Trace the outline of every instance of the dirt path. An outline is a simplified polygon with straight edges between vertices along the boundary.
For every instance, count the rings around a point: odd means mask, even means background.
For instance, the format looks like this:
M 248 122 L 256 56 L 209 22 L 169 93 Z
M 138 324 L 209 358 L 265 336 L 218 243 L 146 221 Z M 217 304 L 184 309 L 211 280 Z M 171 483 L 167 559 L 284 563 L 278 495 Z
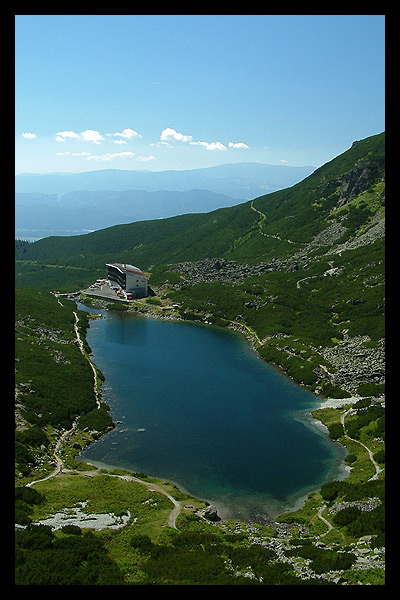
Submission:
M 250 208 L 255 212 L 261 217 L 259 222 L 258 224 L 259 228 L 259 232 L 262 236 L 274 238 L 279 240 L 282 241 L 282 238 L 277 234 L 269 234 L 265 233 L 262 229 L 263 228 L 263 224 L 266 220 L 266 215 L 262 212 L 256 208 L 255 208 L 253 203 L 254 201 L 253 199 L 251 202 Z M 291 240 L 287 239 L 283 241 L 285 241 L 291 244 L 292 244 L 296 243 Z
M 166 491 L 162 487 L 152 483 L 144 481 L 136 477 L 127 475 L 120 475 L 106 474 L 111 477 L 117 477 L 122 480 L 135 482 L 147 486 L 150 491 L 154 491 L 163 494 L 171 501 L 174 506 L 168 517 L 167 525 L 172 528 L 177 529 L 176 524 L 176 520 L 181 510 L 181 504 Z M 63 471 L 63 463 L 59 453 L 62 444 L 65 439 L 76 427 L 76 423 L 74 423 L 72 428 L 64 432 L 57 442 L 54 452 L 54 456 L 56 460 L 56 467 L 53 472 L 47 476 L 37 480 L 32 481 L 26 484 L 26 487 L 30 487 L 36 484 L 54 477 Z M 84 474 L 94 476 L 102 474 L 98 470 L 94 471 L 81 471 L 73 469 L 68 469 L 68 472 L 79 474 Z
M 326 504 L 323 504 L 320 508 L 318 514 L 318 518 L 324 522 L 327 525 L 328 529 L 325 533 L 320 536 L 321 537 L 322 537 L 328 534 L 333 528 L 332 524 L 326 519 L 322 516 L 322 514 L 326 507 Z
M 92 362 L 86 352 L 82 341 L 79 334 L 78 326 L 79 318 L 76 312 L 73 311 L 75 318 L 74 328 L 77 340 L 80 350 L 83 355 L 88 361 L 90 365 L 93 372 L 94 380 L 94 390 L 97 407 L 100 408 L 100 403 L 97 384 L 97 375 L 96 370 Z
M 57 442 L 54 451 L 54 457 L 56 461 L 56 467 L 52 473 L 45 477 L 37 480 L 32 481 L 26 484 L 26 487 L 30 487 L 35 484 L 39 482 L 45 481 L 57 475 L 62 471 L 63 467 L 63 463 L 61 458 L 59 454 L 62 444 L 67 436 L 74 430 L 76 426 L 76 422 L 75 422 L 70 430 L 66 430 L 60 437 Z
M 174 507 L 169 516 L 168 521 L 168 526 L 177 529 L 176 525 L 176 521 L 181 509 L 181 504 L 161 487 L 130 476 L 117 476 L 123 479 L 140 483 L 147 486 L 164 495 L 173 503 Z M 94 366 L 84 349 L 83 343 L 79 335 L 78 326 L 79 318 L 76 312 L 74 311 L 75 320 L 74 327 L 79 347 L 82 353 L 87 359 L 93 371 L 94 379 L 94 389 L 98 408 L 100 408 L 100 403 L 97 390 L 97 374 Z M 54 473 L 49 476 L 50 477 L 61 471 L 62 465 L 61 459 L 57 457 L 56 458 L 60 463 Z M 61 441 L 61 437 L 59 441 Z
M 47 480 L 55 476 L 62 471 L 63 465 L 62 460 L 59 454 L 61 446 L 65 439 L 76 427 L 76 420 L 70 430 L 66 430 L 60 437 L 57 442 L 53 453 L 56 463 L 56 467 L 52 473 L 41 479 L 33 481 L 27 484 L 27 488 L 41 481 Z M 81 352 L 88 361 L 92 369 L 94 378 L 94 390 L 97 407 L 100 408 L 100 403 L 97 388 L 97 374 L 95 368 L 87 354 L 84 348 L 83 343 L 80 337 L 78 327 L 79 318 L 76 312 L 74 310 L 73 313 L 75 318 L 74 329 L 79 347 Z M 62 305 L 59 299 L 58 302 Z
M 259 232 L 260 234 L 265 236 L 266 237 L 271 237 L 275 238 L 279 240 L 281 239 L 278 235 L 274 234 L 266 234 L 262 229 L 263 224 L 266 219 L 266 215 L 259 210 L 254 207 L 253 202 L 254 202 L 252 199 L 251 203 L 250 208 L 259 215 L 260 215 L 261 218 L 258 224 L 259 228 Z
M 377 464 L 374 458 L 373 453 L 365 444 L 360 441 L 350 437 L 347 433 L 345 427 L 345 419 L 348 415 L 353 413 L 354 409 L 351 407 L 341 414 L 341 423 L 343 427 L 344 431 L 344 436 L 347 439 L 357 443 L 361 445 L 368 452 L 370 460 L 371 460 L 375 468 L 375 473 L 368 481 L 376 480 L 380 472 L 384 470 Z M 334 528 L 330 522 L 322 516 L 323 511 L 325 510 L 326 506 L 324 503 L 320 508 L 317 517 L 321 520 L 327 525 L 328 529 L 325 533 L 318 537 L 322 537 L 328 534 Z
M 154 491 L 164 495 L 171 501 L 174 506 L 168 517 L 167 524 L 170 528 L 178 529 L 176 526 L 176 520 L 181 510 L 181 504 L 165 490 L 156 484 L 144 481 L 136 477 L 127 475 L 120 475 L 106 474 L 111 477 L 117 477 L 122 480 L 135 482 L 147 486 L 150 491 Z M 54 454 L 57 464 L 56 468 L 52 473 L 45 477 L 31 482 L 26 485 L 27 488 L 38 483 L 49 479 L 58 475 L 63 470 L 63 464 L 61 459 L 57 453 L 63 440 L 75 428 L 75 423 L 73 428 L 65 432 L 60 438 L 57 443 Z M 94 471 L 84 471 L 84 472 L 72 469 L 68 469 L 68 472 L 79 474 L 84 474 L 94 476 L 102 474 L 98 470 Z
M 181 508 L 181 504 L 162 488 L 159 486 L 152 483 L 146 482 L 142 480 L 135 477 L 125 476 L 119 476 L 122 478 L 128 479 L 142 484 L 147 486 L 151 489 L 164 495 L 173 503 L 174 507 L 170 514 L 168 518 L 168 526 L 177 529 L 176 524 L 176 520 L 180 512 Z
M 384 470 L 377 464 L 374 458 L 373 453 L 365 444 L 358 440 L 350 437 L 347 433 L 345 427 L 345 420 L 346 416 L 354 412 L 353 408 L 349 408 L 348 410 L 344 412 L 341 416 L 341 423 L 343 427 L 344 431 L 344 436 L 348 439 L 362 446 L 368 453 L 370 459 L 373 464 L 375 469 L 375 473 L 368 481 L 376 480 L 380 472 Z
M 328 528 L 326 532 L 317 537 L 321 538 L 325 536 L 330 533 L 331 530 L 335 529 L 333 525 L 322 515 L 323 512 L 326 508 L 326 504 L 323 504 L 320 508 L 318 512 L 318 518 L 324 522 L 324 523 Z M 341 536 L 344 543 L 345 537 L 342 531 L 336 530 Z
M 166 496 L 171 501 L 174 506 L 168 518 L 167 525 L 177 530 L 176 521 L 181 509 L 181 504 L 160 486 L 142 480 L 132 476 L 121 476 L 109 474 L 109 476 L 115 476 L 128 481 L 134 481 L 148 487 L 153 490 Z M 62 444 L 66 438 L 76 427 L 76 421 L 71 428 L 63 433 L 58 440 L 54 449 L 54 457 L 56 462 L 56 466 L 53 472 L 43 478 L 29 482 L 25 487 L 30 487 L 40 482 L 45 481 L 58 475 L 63 469 L 63 463 L 60 454 Z M 79 334 L 78 327 L 79 318 L 76 312 L 73 311 L 75 318 L 74 328 L 78 344 L 81 352 L 87 359 L 93 371 L 94 381 L 94 388 L 97 406 L 100 408 L 100 402 L 98 397 L 97 384 L 97 374 L 95 368 L 85 350 Z M 94 471 L 89 473 L 93 475 L 98 475 L 99 471 Z M 74 469 L 69 471 L 82 474 L 82 472 Z

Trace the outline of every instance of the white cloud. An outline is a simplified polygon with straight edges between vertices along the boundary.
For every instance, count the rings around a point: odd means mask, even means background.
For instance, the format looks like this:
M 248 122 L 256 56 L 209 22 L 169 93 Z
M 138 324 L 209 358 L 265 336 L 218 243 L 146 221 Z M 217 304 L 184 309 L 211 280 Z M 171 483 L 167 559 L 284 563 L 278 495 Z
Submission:
M 220 142 L 218 140 L 217 142 L 210 142 L 206 148 L 208 150 L 214 151 L 212 150 L 226 150 L 226 146 Z
M 196 141 L 192 141 L 191 140 L 190 145 L 196 145 L 206 147 L 208 146 L 208 142 Z
M 128 159 L 133 158 L 134 154 L 133 152 L 127 151 L 126 152 L 116 153 L 106 153 L 98 155 L 89 155 L 85 157 L 89 160 L 106 161 L 111 161 L 116 159 L 120 159 L 124 160 Z
M 248 149 L 249 147 L 248 145 L 242 142 L 232 143 L 234 142 L 229 142 L 228 144 L 229 148 L 240 149 Z
M 119 139 L 115 140 L 111 140 L 111 144 L 112 143 L 119 145 L 125 145 L 128 143 L 124 140 Z
M 28 139 L 35 139 L 37 137 L 36 134 L 29 132 L 25 132 L 21 134 L 23 138 Z
M 99 132 L 95 130 L 88 129 L 82 132 L 81 131 L 81 135 L 83 140 L 91 143 L 100 144 L 105 139 Z
M 153 155 L 143 156 L 141 155 L 136 157 L 136 160 L 140 161 L 145 162 L 156 160 L 158 158 Z
M 64 152 L 58 152 L 54 154 L 57 156 L 68 156 L 83 157 L 87 157 L 91 156 L 91 153 L 85 152 L 72 153 L 68 151 Z
M 216 142 L 210 142 L 198 141 L 196 142 L 190 142 L 191 145 L 197 145 L 202 146 L 207 150 L 213 151 L 217 150 L 218 151 L 222 151 L 227 149 L 225 145 L 218 141 Z
M 165 142 L 173 141 L 188 142 L 192 140 L 192 136 L 179 133 L 175 130 L 171 128 L 167 128 L 162 131 L 160 138 L 161 141 L 167 141 Z
M 158 141 L 160 142 L 151 143 L 148 145 L 156 147 L 160 147 L 164 146 L 165 147 L 172 148 L 172 144 L 168 143 L 170 142 L 162 141 Z
M 55 140 L 59 142 L 65 142 L 67 138 L 68 139 L 80 139 L 80 138 L 79 134 L 78 134 L 73 131 L 64 131 L 60 132 L 57 132 Z
M 143 136 L 137 132 L 130 128 L 126 128 L 121 131 L 123 132 L 116 132 L 110 135 L 112 135 L 116 137 L 122 137 L 127 139 L 131 139 L 142 138 Z

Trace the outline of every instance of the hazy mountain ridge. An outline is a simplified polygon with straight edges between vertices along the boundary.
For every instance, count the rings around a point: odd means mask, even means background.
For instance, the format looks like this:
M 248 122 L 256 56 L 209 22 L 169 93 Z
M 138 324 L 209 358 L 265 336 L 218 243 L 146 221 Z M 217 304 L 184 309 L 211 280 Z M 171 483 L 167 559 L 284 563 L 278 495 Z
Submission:
M 314 166 L 295 167 L 280 165 L 271 165 L 259 163 L 233 163 L 206 168 L 187 170 L 150 171 L 120 170 L 110 169 L 77 173 L 21 174 L 15 176 L 15 193 L 24 193 L 63 194 L 79 190 L 98 191 L 108 190 L 119 191 L 131 190 L 156 191 L 164 190 L 171 191 L 187 191 L 195 189 L 201 189 L 223 194 L 238 199 L 247 199 L 279 189 L 290 186 L 300 181 L 314 170 Z
M 232 206 L 240 202 L 234 198 L 206 190 L 190 190 L 182 192 L 164 190 L 153 192 L 141 190 L 128 190 L 124 191 L 77 191 L 64 194 L 15 193 L 15 223 L 16 237 L 45 237 L 51 235 L 70 235 L 92 231 L 123 223 L 129 223 L 137 221 L 166 218 L 183 214 L 208 212 L 223 207 Z
M 143 171 L 105 170 L 77 173 L 52 173 L 44 175 L 23 174 L 15 176 L 15 237 L 46 237 L 50 235 L 74 235 L 96 230 L 123 223 L 171 217 L 191 213 L 206 213 L 219 208 L 233 206 L 247 199 L 290 186 L 300 181 L 312 171 L 315 167 L 294 167 L 256 163 L 235 163 L 200 169 L 177 171 L 172 170 L 159 172 Z

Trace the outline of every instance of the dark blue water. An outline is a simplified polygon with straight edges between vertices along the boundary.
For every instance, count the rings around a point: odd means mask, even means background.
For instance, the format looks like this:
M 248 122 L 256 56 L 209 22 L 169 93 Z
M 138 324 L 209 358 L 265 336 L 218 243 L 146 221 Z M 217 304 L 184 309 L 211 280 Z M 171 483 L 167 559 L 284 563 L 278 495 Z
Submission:
M 86 449 L 82 455 L 83 460 L 121 467 L 175 482 L 184 490 L 217 506 L 220 516 L 259 521 L 293 507 L 300 497 L 332 478 L 338 470 L 343 454 L 341 448 L 331 442 L 325 434 L 306 420 L 298 418 L 298 412 L 317 407 L 318 398 L 290 381 L 277 370 L 261 360 L 240 335 L 213 327 L 194 324 L 159 321 L 135 315 L 108 313 L 107 318 L 91 322 L 87 340 L 93 352 L 93 359 L 107 379 L 102 394 L 110 406 L 113 419 L 121 422 L 114 430 Z

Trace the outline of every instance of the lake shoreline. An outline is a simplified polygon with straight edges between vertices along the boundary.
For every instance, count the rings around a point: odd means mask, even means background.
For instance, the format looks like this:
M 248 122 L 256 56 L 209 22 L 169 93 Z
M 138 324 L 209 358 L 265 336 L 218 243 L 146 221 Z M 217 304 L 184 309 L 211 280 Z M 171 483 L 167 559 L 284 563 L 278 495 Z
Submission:
M 293 494 L 285 502 L 281 503 L 271 498 L 271 503 L 265 504 L 265 514 L 259 519 L 241 519 L 256 523 L 261 521 L 265 524 L 274 520 L 279 516 L 288 512 L 294 512 L 303 506 L 310 493 L 320 490 L 320 484 L 309 488 L 300 490 Z M 356 402 L 360 398 L 332 399 L 322 399 L 314 406 L 302 411 L 302 416 L 300 420 L 305 421 L 313 427 L 318 429 L 326 438 L 332 441 L 326 427 L 318 420 L 313 417 L 312 412 L 318 408 L 337 407 L 346 403 Z M 171 480 L 181 491 L 206 502 L 215 507 L 223 520 L 240 519 L 237 509 L 232 513 L 224 501 L 220 501 L 216 499 L 199 497 L 196 493 L 192 493 L 179 483 Z M 239 333 L 246 341 L 258 359 L 272 367 L 276 365 L 269 365 L 259 354 L 255 345 L 255 340 L 244 332 L 228 328 L 232 333 Z M 176 319 L 166 315 L 155 314 L 155 310 L 150 312 L 139 312 L 134 314 L 157 320 L 165 321 L 188 322 L 183 319 Z M 336 476 L 338 473 L 342 480 L 350 474 L 344 462 L 344 454 L 338 466 L 337 460 L 333 468 Z M 86 460 L 82 458 L 82 462 L 101 465 L 101 468 L 121 468 L 131 470 L 121 466 L 117 467 L 98 461 Z M 282 370 L 278 369 L 288 380 L 304 389 L 305 386 L 298 384 L 285 374 Z M 212 326 L 211 324 L 195 322 L 196 324 Z M 227 328 L 215 326 L 219 329 L 226 330 Z M 154 477 L 161 480 L 166 478 L 155 476 Z M 315 398 L 319 400 L 318 396 L 314 394 Z M 345 447 L 341 446 L 345 454 Z M 90 306 L 91 311 L 95 308 Z M 105 312 L 110 312 L 105 308 Z

